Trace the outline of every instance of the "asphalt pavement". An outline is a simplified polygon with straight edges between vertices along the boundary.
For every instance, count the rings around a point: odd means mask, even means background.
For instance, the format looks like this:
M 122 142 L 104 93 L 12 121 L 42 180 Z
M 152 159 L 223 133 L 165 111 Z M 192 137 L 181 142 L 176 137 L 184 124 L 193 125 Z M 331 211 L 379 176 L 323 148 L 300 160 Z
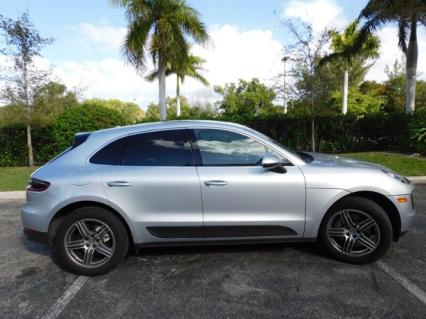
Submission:
M 76 276 L 59 269 L 51 260 L 46 246 L 28 241 L 22 233 L 19 214 L 19 210 L 22 200 L 4 200 L 0 202 L 0 318 L 339 318 L 426 318 L 426 185 L 417 185 L 415 194 L 417 215 L 412 230 L 398 242 L 393 244 L 389 252 L 380 262 L 368 265 L 351 265 L 332 260 L 314 244 L 302 244 L 219 247 L 166 248 L 146 249 L 131 255 L 115 270 L 103 276 L 90 278 Z

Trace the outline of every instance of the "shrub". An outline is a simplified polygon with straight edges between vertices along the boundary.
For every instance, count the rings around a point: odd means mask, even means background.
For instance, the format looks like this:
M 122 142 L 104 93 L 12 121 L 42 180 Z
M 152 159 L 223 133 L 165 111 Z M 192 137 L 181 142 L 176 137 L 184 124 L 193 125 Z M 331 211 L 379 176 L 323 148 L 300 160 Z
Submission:
M 126 122 L 120 112 L 97 105 L 87 105 L 83 104 L 83 105 L 66 110 L 61 114 L 53 126 L 53 137 L 56 148 L 60 150 L 65 148 L 72 144 L 74 136 L 78 132 L 93 131 L 101 129 L 108 128 L 125 124 Z
M 426 119 L 426 111 L 417 111 L 413 116 L 404 113 L 384 114 L 370 114 L 359 117 L 350 114 L 346 115 L 335 115 L 319 116 L 315 118 L 315 136 L 318 147 L 317 151 L 328 153 L 355 152 L 360 151 L 415 151 L 426 154 L 425 141 L 412 138 L 425 127 Z M 125 124 L 123 117 L 116 111 L 99 106 L 82 106 L 68 109 L 58 119 L 53 126 L 43 127 L 33 127 L 32 131 L 35 160 L 37 164 L 42 164 L 63 150 L 71 144 L 75 133 L 85 131 L 91 131 Z M 288 147 L 297 150 L 310 150 L 311 118 L 306 115 L 281 115 L 283 114 L 257 117 L 251 116 L 228 117 L 222 116 L 211 117 L 203 116 L 204 119 L 211 119 L 236 122 L 246 125 L 267 135 Z M 0 166 L 17 166 L 27 165 L 26 131 L 24 125 L 13 125 L 11 126 L 0 126 Z
M 409 124 L 411 141 L 410 145 L 415 151 L 426 155 L 426 109 L 424 108 L 415 112 L 412 119 Z
M 28 165 L 26 126 L 23 124 L 13 124 L 15 125 L 3 126 L 0 127 L 0 166 L 23 166 Z M 45 162 L 54 156 L 59 151 L 54 147 L 52 129 L 51 127 L 32 127 L 32 139 L 35 159 L 35 163 L 39 164 Z

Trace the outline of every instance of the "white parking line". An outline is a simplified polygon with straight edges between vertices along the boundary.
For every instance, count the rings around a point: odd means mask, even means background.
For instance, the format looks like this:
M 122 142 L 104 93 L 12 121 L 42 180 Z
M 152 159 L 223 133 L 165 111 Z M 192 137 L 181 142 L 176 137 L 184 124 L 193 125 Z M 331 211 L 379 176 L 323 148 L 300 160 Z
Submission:
M 84 285 L 90 277 L 79 276 L 73 283 L 70 287 L 67 288 L 63 295 L 59 298 L 57 300 L 50 308 L 40 319 L 56 319 L 67 305 Z
M 377 264 L 379 267 L 381 269 L 389 275 L 400 284 L 416 297 L 424 304 L 426 305 L 426 293 L 421 289 L 405 277 L 394 270 L 385 263 L 381 261 L 378 261 Z

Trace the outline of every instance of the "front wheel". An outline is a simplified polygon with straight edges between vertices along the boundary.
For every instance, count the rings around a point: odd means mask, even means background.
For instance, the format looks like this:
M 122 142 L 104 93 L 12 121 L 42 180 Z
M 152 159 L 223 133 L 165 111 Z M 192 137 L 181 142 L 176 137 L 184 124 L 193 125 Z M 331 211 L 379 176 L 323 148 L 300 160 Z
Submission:
M 96 207 L 83 207 L 77 209 L 70 214 L 63 218 L 58 227 L 53 242 L 54 254 L 55 260 L 60 266 L 66 270 L 79 275 L 91 276 L 104 274 L 117 266 L 127 253 L 129 245 L 129 240 L 127 232 L 123 224 L 120 219 L 110 212 L 102 208 Z
M 333 206 L 326 215 L 323 220 L 320 228 L 319 239 L 325 249 L 333 256 L 337 259 L 347 262 L 359 264 L 370 263 L 382 257 L 388 249 L 392 240 L 392 225 L 385 211 L 377 204 L 371 200 L 360 197 L 348 197 L 343 199 Z

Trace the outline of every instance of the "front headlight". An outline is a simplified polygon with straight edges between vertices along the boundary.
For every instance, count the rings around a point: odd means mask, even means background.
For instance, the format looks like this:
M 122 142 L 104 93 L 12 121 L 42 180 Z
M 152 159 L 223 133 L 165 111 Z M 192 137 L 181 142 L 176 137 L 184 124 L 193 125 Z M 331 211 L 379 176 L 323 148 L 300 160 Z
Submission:
M 410 184 L 410 182 L 407 178 L 396 173 L 390 170 L 385 169 L 381 169 L 381 171 L 390 176 L 405 184 Z

